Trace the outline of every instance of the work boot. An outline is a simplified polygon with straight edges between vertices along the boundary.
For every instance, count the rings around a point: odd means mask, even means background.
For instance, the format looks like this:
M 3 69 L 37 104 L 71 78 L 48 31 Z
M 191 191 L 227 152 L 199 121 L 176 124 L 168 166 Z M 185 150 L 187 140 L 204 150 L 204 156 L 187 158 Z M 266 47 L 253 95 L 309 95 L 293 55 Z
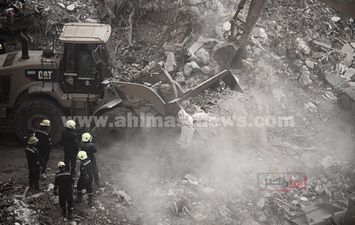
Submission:
M 67 220 L 68 219 L 70 222 L 72 219 L 72 213 L 70 209 L 68 212 Z
M 62 210 L 62 214 L 61 214 L 63 221 L 65 221 L 66 215 L 66 211 L 64 210 Z
M 78 191 L 77 196 L 77 201 L 76 199 L 77 203 L 80 203 L 82 200 L 82 193 L 79 193 Z
M 93 207 L 93 195 L 92 194 L 88 194 L 88 201 L 89 207 Z

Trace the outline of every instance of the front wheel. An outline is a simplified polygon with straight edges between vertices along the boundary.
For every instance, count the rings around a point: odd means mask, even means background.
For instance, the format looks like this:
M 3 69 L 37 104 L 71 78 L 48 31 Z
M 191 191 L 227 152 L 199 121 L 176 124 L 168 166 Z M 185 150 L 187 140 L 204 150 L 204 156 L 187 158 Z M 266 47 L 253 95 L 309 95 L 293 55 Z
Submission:
M 139 124 L 139 119 L 133 111 L 128 108 L 121 106 L 117 107 L 109 110 L 101 115 L 102 121 L 106 121 L 105 125 L 101 123 L 99 127 L 94 124 L 94 129 L 95 137 L 98 143 L 104 147 L 114 147 L 117 143 L 120 148 L 129 143 L 138 132 L 139 130 L 136 125 Z
M 16 134 L 21 141 L 28 135 L 31 130 L 34 131 L 38 129 L 42 120 L 47 119 L 51 121 L 51 126 L 49 132 L 53 144 L 56 144 L 60 141 L 63 128 L 62 116 L 64 115 L 62 108 L 56 104 L 52 101 L 45 99 L 28 99 L 18 107 L 16 111 L 15 118 L 15 128 Z

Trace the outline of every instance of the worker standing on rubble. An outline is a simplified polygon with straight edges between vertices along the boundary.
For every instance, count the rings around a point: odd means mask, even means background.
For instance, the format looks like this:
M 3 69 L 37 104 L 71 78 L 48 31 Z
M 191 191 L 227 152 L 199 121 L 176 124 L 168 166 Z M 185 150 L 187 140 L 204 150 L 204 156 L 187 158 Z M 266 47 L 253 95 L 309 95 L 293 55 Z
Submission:
M 76 158 L 78 151 L 78 144 L 76 130 L 75 132 L 76 125 L 75 121 L 69 119 L 66 123 L 66 127 L 63 132 L 62 135 L 62 140 L 64 152 L 64 159 L 65 167 L 66 171 L 70 172 L 72 178 L 74 178 L 75 172 L 76 162 Z
M 89 206 L 92 207 L 93 205 L 93 193 L 92 189 L 93 175 L 93 169 L 91 160 L 88 157 L 85 151 L 79 151 L 77 157 L 79 158 L 80 162 L 80 175 L 77 186 L 77 202 L 79 203 L 81 202 L 83 193 L 82 194 L 83 189 L 85 189 L 88 196 Z
M 54 195 L 58 195 L 59 193 L 59 201 L 60 207 L 62 211 L 62 215 L 64 219 L 66 218 L 71 221 L 72 217 L 73 199 L 73 194 L 71 182 L 72 182 L 71 174 L 65 170 L 65 163 L 63 162 L 58 162 L 58 166 L 59 172 L 55 174 L 54 191 Z
M 50 121 L 46 119 L 40 123 L 40 128 L 35 133 L 35 135 L 38 139 L 38 148 L 41 158 L 41 167 L 42 165 L 41 177 L 45 180 L 47 176 L 46 173 L 47 165 L 50 155 L 50 153 L 52 149 L 52 145 L 50 136 L 49 133 Z
M 89 133 L 84 133 L 82 136 L 82 138 L 80 148 L 81 150 L 86 152 L 88 157 L 91 161 L 93 170 L 94 181 L 97 187 L 100 187 L 100 183 L 99 172 L 97 166 L 96 158 L 94 154 L 97 152 L 97 148 L 96 147 L 92 142 L 92 135 Z
M 28 140 L 28 143 L 25 149 L 29 172 L 29 187 L 35 191 L 40 191 L 39 184 L 40 173 L 41 169 L 40 160 L 40 155 L 37 146 L 38 140 L 35 136 L 31 136 Z

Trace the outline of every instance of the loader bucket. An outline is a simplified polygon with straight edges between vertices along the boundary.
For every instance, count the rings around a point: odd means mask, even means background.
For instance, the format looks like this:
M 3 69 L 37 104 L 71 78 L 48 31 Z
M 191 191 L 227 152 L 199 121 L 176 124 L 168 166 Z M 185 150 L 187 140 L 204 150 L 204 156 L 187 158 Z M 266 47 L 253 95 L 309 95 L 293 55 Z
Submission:
M 183 93 L 176 98 L 168 102 L 167 102 L 155 91 L 151 88 L 142 84 L 127 82 L 114 81 L 110 81 L 111 85 L 116 88 L 118 92 L 126 96 L 134 96 L 143 99 L 151 104 L 153 108 L 157 111 L 162 115 L 171 115 L 176 116 L 181 108 L 180 103 L 188 99 L 197 95 L 206 89 L 216 84 L 221 80 L 223 80 L 227 86 L 228 86 L 233 90 L 240 92 L 243 92 L 238 80 L 229 70 L 225 70 L 205 81 L 199 85 Z
M 179 98 L 177 98 L 169 102 L 169 103 L 178 102 L 180 103 L 188 99 L 197 95 L 206 89 L 207 89 L 212 86 L 219 82 L 221 80 L 223 80 L 225 84 L 231 88 L 231 90 L 234 90 L 243 93 L 242 89 L 239 83 L 239 81 L 229 70 L 225 70 L 217 74 L 190 90 L 186 92 Z

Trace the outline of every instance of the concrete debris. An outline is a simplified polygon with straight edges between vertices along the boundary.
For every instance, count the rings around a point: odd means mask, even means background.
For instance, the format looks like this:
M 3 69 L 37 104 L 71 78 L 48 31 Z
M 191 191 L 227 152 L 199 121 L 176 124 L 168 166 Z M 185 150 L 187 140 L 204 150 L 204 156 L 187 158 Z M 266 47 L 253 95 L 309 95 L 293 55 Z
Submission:
M 125 191 L 121 190 L 115 188 L 113 192 L 112 191 L 112 195 L 113 195 L 118 198 L 120 199 L 118 200 L 125 202 L 129 204 L 132 204 L 132 197 L 128 195 Z
M 334 16 L 330 19 L 334 22 L 338 22 L 342 19 L 341 18 L 337 16 Z
M 191 76 L 193 72 L 200 71 L 201 71 L 201 69 L 199 65 L 195 62 L 188 62 L 190 63 L 186 63 L 184 67 L 184 75 L 189 77 L 190 76 Z
M 23 224 L 35 224 L 35 225 L 39 224 L 36 212 L 30 208 L 30 206 L 24 202 L 20 200 L 15 199 L 14 201 L 13 212 L 16 219 L 15 220 L 20 222 Z
M 307 59 L 305 62 L 306 66 L 311 70 L 313 70 L 315 67 L 316 63 L 313 61 Z
M 298 51 L 306 55 L 309 55 L 311 51 L 310 47 L 308 45 L 305 40 L 299 37 L 300 38 L 296 38 L 296 47 Z
M 315 113 L 319 112 L 318 111 L 317 107 L 313 104 L 315 103 L 309 102 L 308 102 L 304 104 L 305 108 L 308 112 Z
M 169 73 L 175 71 L 175 70 L 177 66 L 175 59 L 175 57 L 174 53 L 169 51 L 170 52 L 165 52 L 167 58 L 165 63 L 164 66 L 165 68 Z
M 199 59 L 203 65 L 209 65 L 210 63 L 210 55 L 208 51 L 207 51 L 203 48 L 199 49 L 196 53 L 196 55 Z
M 61 7 L 65 9 L 67 7 L 61 2 L 57 2 L 57 4 Z
M 315 40 L 313 43 L 325 49 L 327 49 L 327 50 L 332 48 L 332 45 L 326 42 L 322 41 Z
M 257 207 L 261 209 L 263 209 L 265 205 L 265 198 L 260 198 L 258 202 L 257 203 Z
M 308 202 L 310 200 L 307 198 L 302 196 L 301 195 L 300 200 L 304 202 Z
M 178 114 L 178 120 L 181 125 L 181 131 L 180 136 L 178 140 L 178 143 L 185 145 L 189 144 L 192 141 L 195 129 L 193 127 L 193 118 L 187 113 L 186 113 L 184 109 L 181 109 Z
M 207 75 L 213 75 L 215 73 L 215 69 L 214 71 L 210 66 L 204 66 L 201 68 L 201 72 Z
M 266 32 L 264 28 L 255 28 L 252 34 L 254 39 L 252 39 L 258 43 L 258 44 L 263 45 L 267 45 L 269 43 L 268 34 Z
M 67 6 L 66 7 L 67 10 L 72 12 L 73 11 L 76 9 L 76 4 L 71 4 Z
M 345 44 L 340 51 L 345 57 L 341 62 L 343 64 L 348 67 L 350 67 L 351 66 L 355 56 L 355 48 L 354 48 L 349 44 Z
M 310 86 L 313 83 L 310 77 L 311 77 L 311 73 L 310 72 L 306 66 L 302 66 L 304 67 L 301 67 L 301 71 L 300 80 L 299 78 L 301 86 L 305 88 Z
M 347 70 L 346 71 L 343 76 L 347 79 L 350 80 L 352 80 L 354 78 L 355 74 L 355 68 L 350 68 Z
M 323 95 L 325 99 L 327 99 L 335 102 L 337 99 L 336 95 L 333 93 L 332 89 L 329 88 L 324 91 L 324 95 Z
M 199 36 L 198 40 L 191 45 L 187 50 L 195 54 L 198 50 L 199 50 L 205 45 L 210 45 L 214 46 L 216 44 L 220 42 L 216 39 L 203 37 L 204 36 Z
M 190 174 L 186 174 L 185 177 L 187 181 L 191 184 L 199 186 L 197 185 L 199 185 L 198 180 L 197 178 Z

